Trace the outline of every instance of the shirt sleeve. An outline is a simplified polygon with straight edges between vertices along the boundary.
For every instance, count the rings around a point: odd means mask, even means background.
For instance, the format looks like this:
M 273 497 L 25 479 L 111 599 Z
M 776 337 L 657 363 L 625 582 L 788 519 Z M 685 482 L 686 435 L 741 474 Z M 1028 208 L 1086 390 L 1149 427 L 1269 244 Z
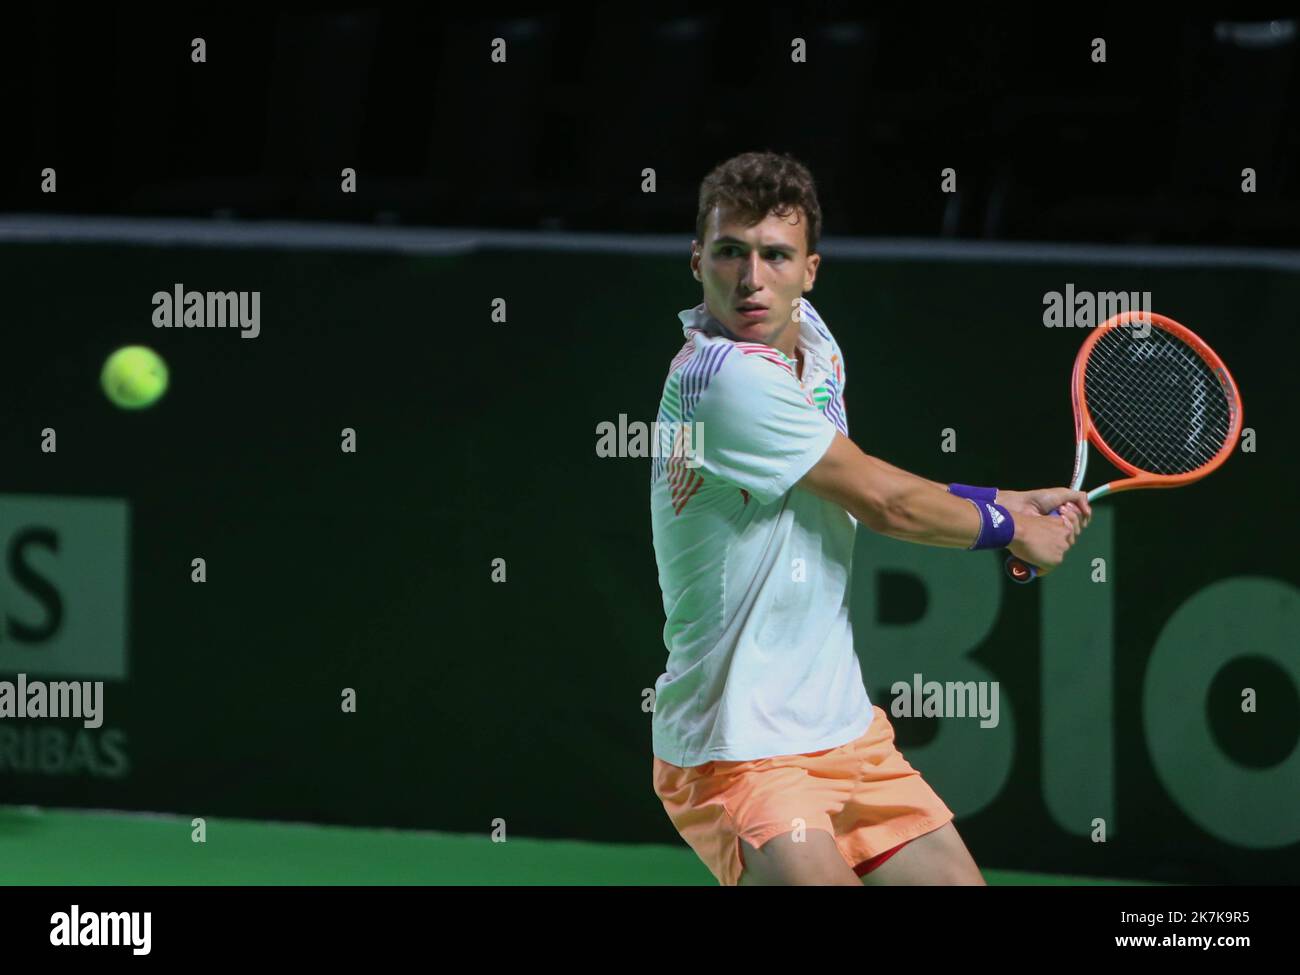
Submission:
M 693 416 L 702 441 L 697 449 L 703 470 L 747 491 L 764 505 L 783 497 L 822 457 L 835 437 L 836 429 L 808 399 L 795 377 L 775 364 L 759 357 L 732 353 L 701 395 Z

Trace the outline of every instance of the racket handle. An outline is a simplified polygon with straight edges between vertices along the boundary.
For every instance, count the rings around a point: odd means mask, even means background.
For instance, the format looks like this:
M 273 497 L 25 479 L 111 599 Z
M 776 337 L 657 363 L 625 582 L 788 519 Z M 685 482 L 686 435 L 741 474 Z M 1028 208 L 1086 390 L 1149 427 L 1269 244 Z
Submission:
M 1039 568 L 1011 554 L 1007 559 L 1005 565 L 1007 573 L 1011 580 L 1019 584 L 1027 584 L 1035 580 L 1040 572 Z M 1052 511 L 1049 515 L 1059 517 L 1060 508 Z
M 1027 584 L 1033 581 L 1038 575 L 1038 568 L 1014 556 L 1009 556 L 1005 564 L 1007 573 L 1013 582 L 1021 584 Z

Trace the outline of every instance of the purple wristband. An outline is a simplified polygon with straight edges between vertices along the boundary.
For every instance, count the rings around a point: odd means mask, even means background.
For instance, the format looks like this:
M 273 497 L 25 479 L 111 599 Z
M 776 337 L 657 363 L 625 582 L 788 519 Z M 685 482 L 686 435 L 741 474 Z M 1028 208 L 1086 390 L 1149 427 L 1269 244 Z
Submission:
M 994 502 L 998 492 L 998 488 L 988 488 L 955 483 L 948 485 L 948 491 L 959 497 L 979 501 Z
M 1006 508 L 990 502 L 968 499 L 979 510 L 981 518 L 981 527 L 977 538 L 969 550 L 979 550 L 993 548 L 1005 548 L 1013 541 L 1015 529 L 1014 522 L 1010 513 Z

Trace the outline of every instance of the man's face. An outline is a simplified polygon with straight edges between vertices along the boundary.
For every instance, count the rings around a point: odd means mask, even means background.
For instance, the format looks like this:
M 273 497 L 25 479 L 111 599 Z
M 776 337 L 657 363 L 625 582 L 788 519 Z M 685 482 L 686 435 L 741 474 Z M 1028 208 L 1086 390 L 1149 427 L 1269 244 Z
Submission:
M 807 254 L 805 215 L 800 208 L 783 218 L 770 213 L 756 225 L 745 227 L 727 207 L 715 207 L 706 224 L 704 241 L 693 241 L 691 265 L 695 278 L 703 283 L 704 299 L 709 313 L 719 321 L 735 340 L 757 342 L 776 347 L 793 356 L 799 327 L 792 322 L 793 311 L 803 293 L 812 289 L 820 256 Z

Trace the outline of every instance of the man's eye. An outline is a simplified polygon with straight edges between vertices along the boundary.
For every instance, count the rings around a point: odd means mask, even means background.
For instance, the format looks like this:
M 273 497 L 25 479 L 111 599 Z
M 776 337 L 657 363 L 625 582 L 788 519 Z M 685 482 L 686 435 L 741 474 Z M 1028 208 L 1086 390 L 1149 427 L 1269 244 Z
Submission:
M 742 249 L 735 245 L 728 245 L 723 247 L 718 251 L 719 255 L 725 257 L 734 256 L 741 253 Z M 767 257 L 770 260 L 786 261 L 789 257 L 782 252 L 768 252 Z

